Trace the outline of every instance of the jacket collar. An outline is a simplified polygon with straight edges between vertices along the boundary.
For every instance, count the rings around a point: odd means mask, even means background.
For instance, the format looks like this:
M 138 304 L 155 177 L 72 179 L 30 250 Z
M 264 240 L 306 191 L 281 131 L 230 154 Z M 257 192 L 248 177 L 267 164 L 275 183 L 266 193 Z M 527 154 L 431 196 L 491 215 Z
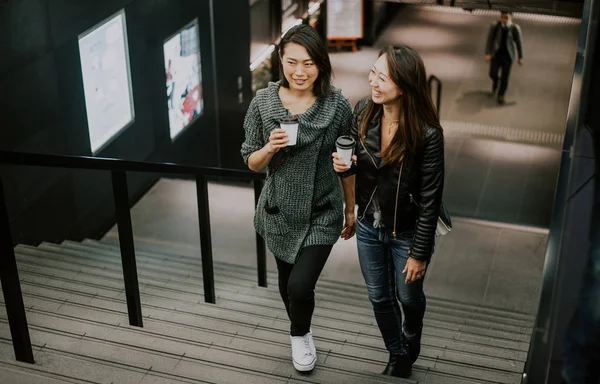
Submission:
M 384 165 L 382 160 L 379 155 L 381 151 L 381 119 L 383 111 L 382 109 L 379 109 L 375 115 L 371 120 L 367 128 L 366 136 L 364 140 L 364 144 L 369 154 L 373 159 L 378 169 L 380 169 Z

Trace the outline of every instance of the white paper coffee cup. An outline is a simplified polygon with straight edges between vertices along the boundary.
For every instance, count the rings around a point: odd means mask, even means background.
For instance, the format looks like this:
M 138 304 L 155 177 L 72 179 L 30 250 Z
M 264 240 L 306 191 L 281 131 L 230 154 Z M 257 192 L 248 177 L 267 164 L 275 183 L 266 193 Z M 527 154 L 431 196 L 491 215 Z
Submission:
M 280 127 L 285 130 L 288 136 L 289 141 L 288 142 L 288 146 L 292 146 L 296 145 L 297 141 L 299 122 L 297 118 L 291 117 L 287 117 L 282 119 L 280 123 Z
M 347 166 L 351 166 L 352 162 L 352 157 L 354 153 L 355 145 L 355 140 L 350 136 L 340 136 L 336 141 L 336 150 L 338 154 Z
M 354 153 L 354 148 L 349 149 L 345 149 L 337 148 L 337 152 L 338 154 L 345 163 L 347 166 L 351 166 L 352 161 L 352 157 Z

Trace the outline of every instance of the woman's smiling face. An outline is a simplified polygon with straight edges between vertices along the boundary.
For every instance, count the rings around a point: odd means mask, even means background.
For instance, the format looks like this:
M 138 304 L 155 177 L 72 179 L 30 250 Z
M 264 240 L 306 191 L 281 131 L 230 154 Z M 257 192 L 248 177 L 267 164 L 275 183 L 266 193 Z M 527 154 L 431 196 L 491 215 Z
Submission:
M 380 56 L 372 68 L 369 75 L 369 81 L 372 93 L 371 96 L 374 103 L 379 104 L 386 104 L 396 102 L 402 94 L 402 92 L 398 86 L 393 82 L 389 74 L 387 59 L 387 55 L 385 54 Z

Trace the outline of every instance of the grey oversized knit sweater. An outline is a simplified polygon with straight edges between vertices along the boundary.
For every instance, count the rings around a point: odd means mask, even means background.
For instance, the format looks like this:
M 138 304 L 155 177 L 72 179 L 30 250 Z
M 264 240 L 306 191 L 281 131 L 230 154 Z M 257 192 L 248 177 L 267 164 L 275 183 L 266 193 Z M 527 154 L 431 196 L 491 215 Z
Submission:
M 283 149 L 276 153 L 267 168 L 267 178 L 257 206 L 254 221 L 255 229 L 265 240 L 268 247 L 277 258 L 289 263 L 294 263 L 301 248 L 316 245 L 332 245 L 338 240 L 343 224 L 343 199 L 338 177 L 333 169 L 331 154 L 335 149 L 335 141 L 338 137 L 349 133 L 352 119 L 352 110 L 351 105 L 338 89 L 332 87 L 332 94 L 325 98 L 319 98 L 312 107 L 299 116 L 299 125 L 297 145 Z M 246 165 L 250 155 L 266 145 L 271 131 L 280 127 L 280 118 L 290 115 L 281 102 L 278 93 L 280 82 L 271 82 L 267 88 L 259 91 L 250 104 L 244 123 L 245 141 L 242 145 L 241 153 Z

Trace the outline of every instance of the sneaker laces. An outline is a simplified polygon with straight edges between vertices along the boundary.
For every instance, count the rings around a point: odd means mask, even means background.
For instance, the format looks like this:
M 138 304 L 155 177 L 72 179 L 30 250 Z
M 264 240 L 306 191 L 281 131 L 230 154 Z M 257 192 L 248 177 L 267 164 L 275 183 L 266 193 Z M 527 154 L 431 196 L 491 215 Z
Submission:
M 312 356 L 312 352 L 310 342 L 308 336 L 304 336 L 306 337 L 303 337 L 304 344 L 306 348 L 307 352 L 305 352 L 304 356 Z

